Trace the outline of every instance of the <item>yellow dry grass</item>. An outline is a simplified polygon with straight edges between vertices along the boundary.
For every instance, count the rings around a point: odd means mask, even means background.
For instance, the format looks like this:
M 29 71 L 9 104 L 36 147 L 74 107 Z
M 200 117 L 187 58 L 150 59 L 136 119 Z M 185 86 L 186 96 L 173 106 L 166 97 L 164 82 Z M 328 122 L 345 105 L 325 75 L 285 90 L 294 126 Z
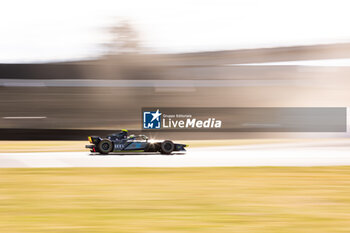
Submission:
M 84 151 L 88 151 L 85 149 L 85 145 L 90 143 L 87 141 L 0 141 L 1 154 L 2 153 L 14 153 L 37 152 L 55 152 L 60 151 L 64 152 L 71 151 L 69 152 Z
M 234 232 L 245 233 L 293 233 L 297 232 L 324 233 L 350 232 L 350 167 L 276 168 L 87 168 L 41 169 L 0 169 L 0 231 L 6 233 L 45 233 L 49 232 L 62 233 L 70 232 L 87 233 L 110 233 L 114 232 L 131 233 L 162 233 L 167 232 L 230 233 Z

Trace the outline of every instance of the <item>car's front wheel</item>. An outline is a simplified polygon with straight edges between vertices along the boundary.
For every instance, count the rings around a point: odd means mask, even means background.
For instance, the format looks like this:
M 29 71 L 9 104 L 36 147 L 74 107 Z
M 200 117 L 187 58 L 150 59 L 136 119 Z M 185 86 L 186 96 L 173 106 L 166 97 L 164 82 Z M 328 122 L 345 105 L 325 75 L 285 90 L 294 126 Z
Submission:
M 173 142 L 169 140 L 166 140 L 162 142 L 161 145 L 161 151 L 160 149 L 161 154 L 168 154 L 168 155 L 172 153 L 174 149 L 174 144 Z
M 113 143 L 108 139 L 104 139 L 100 141 L 98 145 L 98 149 L 101 154 L 106 154 L 110 153 L 113 149 Z

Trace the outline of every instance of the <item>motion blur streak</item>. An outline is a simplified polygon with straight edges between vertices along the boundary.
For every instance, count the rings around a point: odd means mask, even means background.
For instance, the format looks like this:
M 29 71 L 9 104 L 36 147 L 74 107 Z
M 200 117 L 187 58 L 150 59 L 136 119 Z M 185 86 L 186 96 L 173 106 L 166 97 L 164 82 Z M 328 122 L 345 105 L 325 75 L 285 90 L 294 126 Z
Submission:
M 277 62 L 291 60 L 305 60 L 345 58 L 350 52 L 350 44 L 344 44 L 301 46 L 282 48 L 273 48 L 179 54 L 123 54 L 107 55 L 95 60 L 86 60 L 71 62 L 35 64 L 0 64 L 0 124 L 2 129 L 77 129 L 112 130 L 122 128 L 140 130 L 140 109 L 147 106 L 180 107 L 331 107 L 347 107 L 350 101 L 349 82 L 350 68 L 347 66 L 335 67 L 290 65 L 280 66 L 261 65 L 243 66 L 227 66 L 227 64 L 238 64 L 260 62 Z M 210 138 L 226 137 L 231 138 L 243 135 L 214 133 L 202 137 Z M 45 116 L 45 119 L 13 119 L 3 118 L 11 116 L 25 117 L 36 116 Z M 250 136 L 263 136 L 251 132 Z M 264 136 L 275 137 L 271 134 Z
M 27 116 L 23 117 L 25 116 L 19 117 L 21 116 L 14 117 L 10 117 L 11 116 L 7 117 L 3 117 L 3 119 L 10 119 L 8 120 L 13 119 L 45 119 L 48 117 L 42 116 Z
M 234 87 L 257 86 L 284 86 L 303 85 L 302 80 L 298 81 L 299 80 L 70 80 L 66 79 L 60 80 L 40 80 L 40 83 L 36 80 L 24 79 L 19 79 L 15 80 L 9 79 L 2 79 L 0 82 L 0 86 L 9 87 Z M 305 85 L 311 85 L 306 83 Z

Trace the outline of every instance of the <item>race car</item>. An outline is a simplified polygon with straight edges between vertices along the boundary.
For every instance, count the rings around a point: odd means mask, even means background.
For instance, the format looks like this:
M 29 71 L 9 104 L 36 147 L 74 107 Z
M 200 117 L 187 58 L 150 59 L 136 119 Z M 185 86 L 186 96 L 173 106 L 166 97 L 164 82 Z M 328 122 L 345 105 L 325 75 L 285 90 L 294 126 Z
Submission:
M 169 155 L 173 152 L 186 152 L 185 148 L 188 145 L 175 143 L 169 140 L 149 140 L 147 136 L 143 135 L 137 135 L 139 136 L 132 135 L 128 136 L 128 131 L 123 129 L 120 133 L 112 134 L 104 138 L 97 136 L 89 136 L 88 139 L 91 144 L 84 147 L 88 148 L 92 152 L 96 152 L 102 154 L 107 154 L 113 152 L 158 152 Z

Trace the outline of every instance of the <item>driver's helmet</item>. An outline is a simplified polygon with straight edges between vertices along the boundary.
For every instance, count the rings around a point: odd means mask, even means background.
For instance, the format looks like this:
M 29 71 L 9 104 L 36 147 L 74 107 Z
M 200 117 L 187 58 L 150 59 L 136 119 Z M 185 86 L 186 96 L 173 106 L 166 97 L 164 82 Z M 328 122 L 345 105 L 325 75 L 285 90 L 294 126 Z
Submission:
M 128 135 L 128 130 L 124 129 L 123 128 L 119 134 L 118 133 L 118 138 L 119 140 L 124 139 L 126 139 Z
M 130 140 L 134 140 L 136 138 L 135 135 L 131 135 L 127 138 Z

